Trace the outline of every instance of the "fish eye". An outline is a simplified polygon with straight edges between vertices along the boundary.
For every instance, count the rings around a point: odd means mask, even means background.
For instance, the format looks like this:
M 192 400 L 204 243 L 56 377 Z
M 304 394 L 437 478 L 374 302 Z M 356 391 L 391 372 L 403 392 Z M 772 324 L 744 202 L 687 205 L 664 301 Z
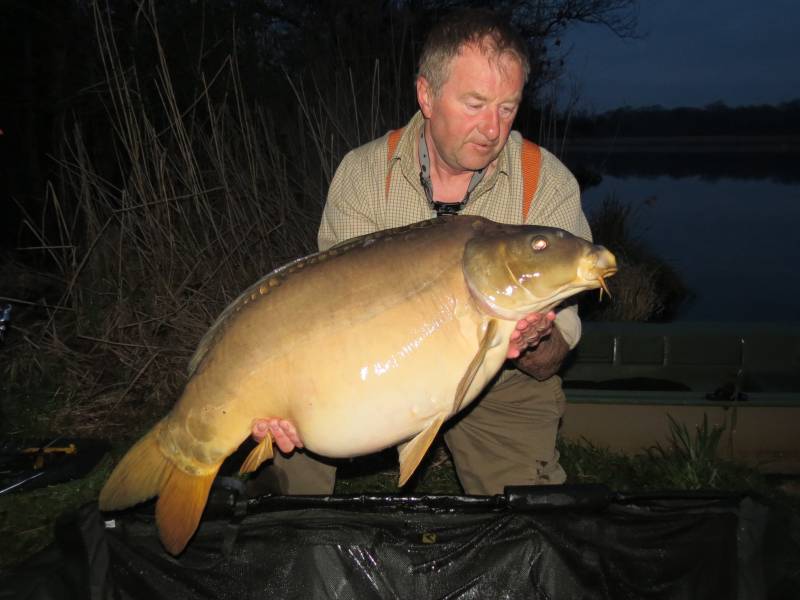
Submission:
M 537 236 L 532 239 L 531 245 L 532 249 L 537 252 L 545 250 L 549 246 L 548 242 L 543 236 Z

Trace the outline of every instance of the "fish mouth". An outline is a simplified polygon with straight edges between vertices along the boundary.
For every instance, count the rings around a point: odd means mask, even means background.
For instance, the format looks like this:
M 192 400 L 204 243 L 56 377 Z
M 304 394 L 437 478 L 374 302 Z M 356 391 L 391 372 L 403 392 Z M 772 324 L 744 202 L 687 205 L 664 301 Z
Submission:
M 580 278 L 587 282 L 597 282 L 591 287 L 598 287 L 607 294 L 611 296 L 609 289 L 606 282 L 606 278 L 610 277 L 617 273 L 618 269 L 616 259 L 614 255 L 602 246 L 596 246 L 594 250 L 588 255 L 584 259 L 578 270 L 578 274 Z

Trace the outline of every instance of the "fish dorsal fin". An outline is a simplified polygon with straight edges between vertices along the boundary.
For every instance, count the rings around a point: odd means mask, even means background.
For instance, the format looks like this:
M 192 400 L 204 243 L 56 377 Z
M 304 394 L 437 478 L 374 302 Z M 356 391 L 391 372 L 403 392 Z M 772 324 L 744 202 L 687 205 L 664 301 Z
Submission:
M 399 446 L 399 453 L 400 475 L 398 487 L 402 487 L 407 482 L 418 466 L 434 439 L 445 419 L 445 415 L 442 414 L 435 417 L 433 421 L 421 432 L 408 442 Z
M 244 474 L 253 472 L 265 461 L 273 458 L 272 437 L 269 433 L 251 450 L 240 468 L 239 473 Z
M 453 411 L 454 414 L 460 410 L 467 392 L 485 357 L 497 329 L 497 321 L 491 318 L 488 323 L 483 337 L 480 342 L 478 350 L 475 356 L 469 365 L 459 384 L 454 398 Z

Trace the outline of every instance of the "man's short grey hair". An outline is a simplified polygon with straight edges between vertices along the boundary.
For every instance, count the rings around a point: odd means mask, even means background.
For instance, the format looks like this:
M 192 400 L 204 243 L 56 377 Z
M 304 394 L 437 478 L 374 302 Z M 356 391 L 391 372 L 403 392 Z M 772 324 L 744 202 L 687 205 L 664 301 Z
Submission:
M 438 94 L 444 84 L 448 80 L 451 62 L 465 46 L 473 46 L 478 48 L 492 60 L 507 56 L 511 56 L 519 62 L 523 70 L 524 82 L 530 73 L 530 63 L 525 42 L 509 21 L 490 11 L 479 9 L 466 9 L 458 11 L 443 19 L 431 29 L 423 46 L 419 62 L 418 75 L 426 79 L 434 94 Z

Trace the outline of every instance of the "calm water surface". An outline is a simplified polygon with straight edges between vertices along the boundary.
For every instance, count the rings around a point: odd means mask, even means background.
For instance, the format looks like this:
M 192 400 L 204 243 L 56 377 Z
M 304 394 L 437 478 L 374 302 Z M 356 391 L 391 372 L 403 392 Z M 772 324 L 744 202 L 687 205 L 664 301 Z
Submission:
M 673 266 L 697 297 L 682 309 L 676 320 L 707 321 L 800 321 L 800 183 L 778 183 L 769 179 L 746 179 L 660 176 L 650 177 L 633 176 L 617 177 L 605 175 L 601 184 L 585 191 L 583 197 L 584 209 L 590 214 L 601 206 L 604 198 L 613 193 L 620 202 L 631 206 L 634 226 L 649 247 Z

